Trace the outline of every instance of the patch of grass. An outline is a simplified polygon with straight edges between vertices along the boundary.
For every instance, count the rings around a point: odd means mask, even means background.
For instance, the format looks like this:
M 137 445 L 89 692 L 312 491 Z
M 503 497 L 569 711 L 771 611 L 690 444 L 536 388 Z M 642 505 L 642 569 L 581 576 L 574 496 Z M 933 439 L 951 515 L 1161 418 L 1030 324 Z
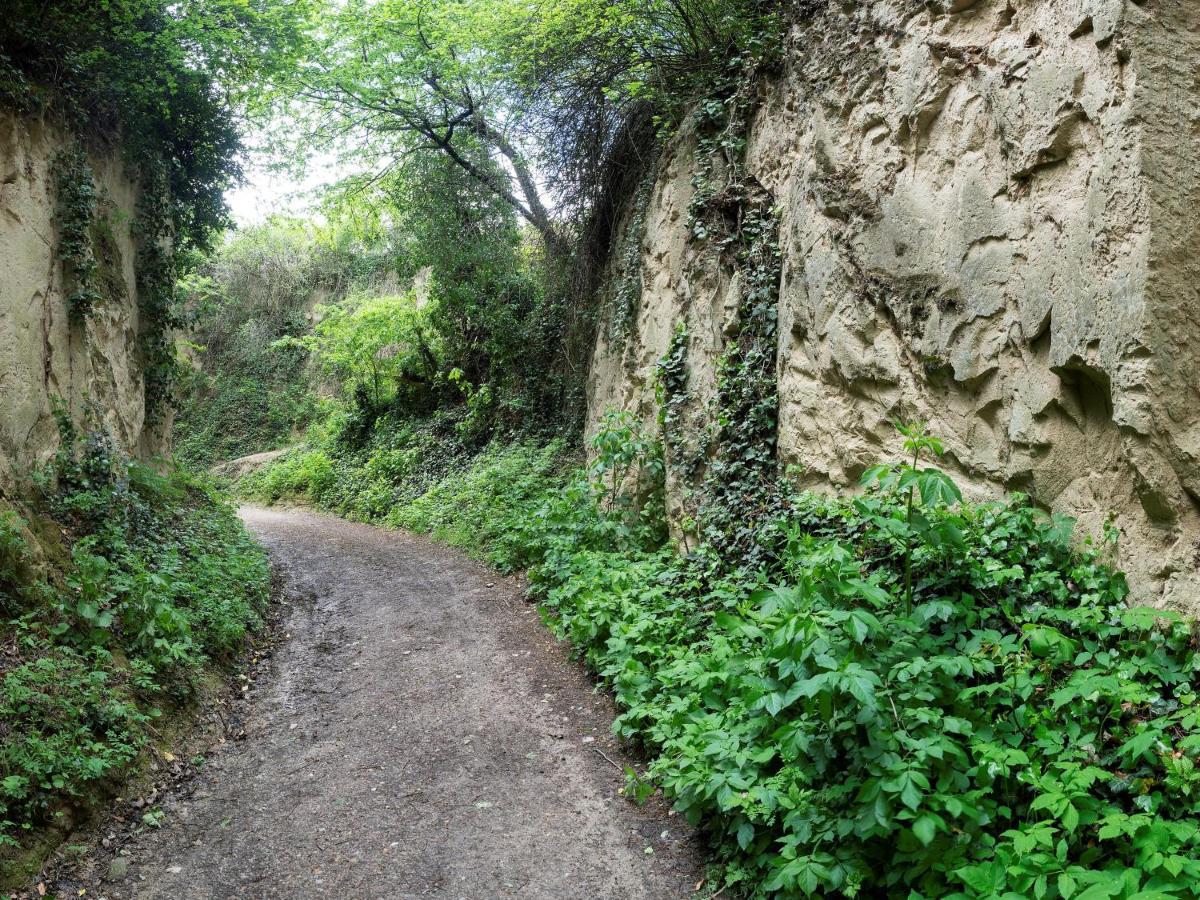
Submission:
M 544 445 L 532 443 L 496 444 L 471 457 L 459 447 L 458 452 L 438 452 L 446 445 L 430 425 L 388 431 L 359 451 L 339 451 L 337 443 L 297 449 L 242 479 L 237 489 L 246 496 L 264 501 L 302 500 L 351 518 L 429 534 L 487 560 L 508 572 L 529 565 L 528 548 L 533 545 L 526 509 L 561 490 L 572 466 L 560 441 Z
M 545 446 L 522 444 L 489 447 L 467 466 L 442 480 L 411 502 L 394 506 L 383 519 L 386 524 L 428 534 L 447 543 L 481 555 L 502 571 L 513 571 L 525 567 L 533 561 L 530 551 L 535 544 L 529 530 L 538 526 L 529 517 L 529 508 L 543 505 L 564 482 L 564 450 L 561 443 L 553 442 Z

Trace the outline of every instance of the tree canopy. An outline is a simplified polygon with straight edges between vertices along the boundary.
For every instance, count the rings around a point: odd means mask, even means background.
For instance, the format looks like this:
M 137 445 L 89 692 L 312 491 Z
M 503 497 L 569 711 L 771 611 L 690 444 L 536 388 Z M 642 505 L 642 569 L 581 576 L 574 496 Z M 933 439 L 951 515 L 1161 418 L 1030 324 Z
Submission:
M 168 190 L 176 241 L 204 243 L 215 228 L 228 224 L 223 193 L 240 176 L 241 114 L 254 103 L 263 80 L 293 66 L 314 7 L 308 0 L 61 0 L 9 0 L 0 19 L 0 102 L 27 111 L 51 111 L 97 142 L 119 142 L 131 161 L 143 168 L 162 168 Z

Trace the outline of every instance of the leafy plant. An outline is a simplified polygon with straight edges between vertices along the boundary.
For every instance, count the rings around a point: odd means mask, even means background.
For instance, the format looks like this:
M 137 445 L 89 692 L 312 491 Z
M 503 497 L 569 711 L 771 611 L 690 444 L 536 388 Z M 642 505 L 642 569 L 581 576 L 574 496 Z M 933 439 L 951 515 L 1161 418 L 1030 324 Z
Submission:
M 575 645 L 624 710 L 613 727 L 646 750 L 652 763 L 629 782 L 635 795 L 657 787 L 716 838 L 728 891 L 763 897 L 842 896 L 1113 898 L 1193 896 L 1200 858 L 1200 696 L 1195 688 L 1200 662 L 1189 626 L 1169 611 L 1127 608 L 1125 582 L 1105 564 L 1102 550 L 1072 544 L 1070 522 L 1042 515 L 1019 495 L 1006 502 L 967 504 L 951 477 L 924 461 L 942 447 L 922 426 L 902 427 L 908 459 L 871 468 L 864 475 L 865 494 L 850 499 L 793 493 L 753 539 L 771 550 L 752 568 L 727 544 L 707 543 L 683 557 L 664 544 L 664 533 L 631 517 L 639 471 L 657 473 L 661 450 L 629 416 L 612 415 L 598 431 L 589 467 L 570 473 L 557 462 L 557 447 L 495 446 L 414 492 L 416 433 L 357 462 L 331 457 L 332 480 L 315 499 L 332 508 L 382 482 L 391 499 L 366 517 L 426 532 L 481 553 L 502 568 L 530 567 L 531 588 L 553 629 Z
M 592 453 L 588 473 L 603 508 L 632 528 L 648 528 L 655 536 L 660 543 L 666 538 L 665 473 L 662 446 L 658 440 L 647 435 L 643 426 L 627 412 L 609 412 L 602 420 L 591 442 Z
M 922 508 L 936 509 L 962 501 L 962 495 L 958 488 L 946 474 L 934 468 L 918 469 L 921 453 L 927 451 L 940 456 L 944 452 L 941 440 L 927 433 L 922 424 L 908 426 L 898 425 L 898 430 L 905 436 L 904 449 L 912 455 L 911 463 L 885 464 L 868 468 L 860 480 L 865 487 L 876 486 L 884 493 L 903 495 L 903 516 L 878 516 L 878 506 L 866 501 L 860 502 L 860 512 L 874 525 L 889 534 L 904 547 L 903 565 L 905 603 L 911 609 L 913 589 L 912 576 L 914 550 L 918 545 L 962 547 L 962 533 L 952 520 L 944 518 L 931 519 Z
M 691 818 L 719 834 L 736 879 L 752 872 L 757 894 L 777 896 L 861 895 L 1075 897 L 1192 896 L 1197 854 L 1195 755 L 1200 745 L 1195 684 L 1198 661 L 1188 627 L 1170 612 L 1126 609 L 1124 581 L 1091 552 L 1072 549 L 1064 522 L 1042 518 L 1019 497 L 1006 504 L 967 505 L 945 473 L 919 466 L 920 452 L 939 448 L 919 427 L 905 430 L 911 461 L 874 468 L 865 477 L 874 489 L 853 502 L 799 494 L 781 528 L 789 538 L 777 569 L 704 583 L 687 560 L 587 550 L 550 558 L 534 573 L 556 626 L 582 650 L 626 710 L 616 724 L 621 734 L 644 741 L 655 758 L 648 773 Z
M 163 473 L 119 454 L 102 430 L 81 431 L 59 405 L 61 447 L 50 465 L 38 474 L 43 494 L 37 514 L 53 516 L 70 549 L 68 565 L 47 582 L 23 561 L 26 551 L 19 521 L 11 514 L 0 519 L 0 553 L 18 561 L 5 645 L 5 667 L 0 676 L 0 843 L 16 851 L 69 806 L 93 804 L 136 760 L 146 740 L 146 726 L 162 706 L 185 702 L 205 668 L 224 659 L 261 620 L 270 576 L 265 556 L 243 530 L 233 510 L 203 481 L 176 469 Z M 16 857 L 0 856 L 0 883 L 8 883 L 22 874 L 8 865 Z
M 53 164 L 57 200 L 55 220 L 59 231 L 58 255 L 73 286 L 66 299 L 72 314 L 78 318 L 86 317 L 102 298 L 97 288 L 95 276 L 97 265 L 92 239 L 92 231 L 98 212 L 98 193 L 93 173 L 82 145 L 77 144 L 60 151 Z
M 318 309 L 320 320 L 310 335 L 302 339 L 284 338 L 274 346 L 300 345 L 311 352 L 327 374 L 337 377 L 347 390 L 363 389 L 368 394 L 370 408 L 383 410 L 385 402 L 402 395 L 407 412 L 423 412 L 421 390 L 430 391 L 441 368 L 441 349 L 437 334 L 431 330 L 430 311 L 419 304 L 412 292 L 400 295 L 372 296 L 351 296 L 337 304 Z
M 29 564 L 29 549 L 23 533 L 25 522 L 13 510 L 0 510 L 0 609 L 7 613 L 16 612 L 30 593 L 33 576 Z

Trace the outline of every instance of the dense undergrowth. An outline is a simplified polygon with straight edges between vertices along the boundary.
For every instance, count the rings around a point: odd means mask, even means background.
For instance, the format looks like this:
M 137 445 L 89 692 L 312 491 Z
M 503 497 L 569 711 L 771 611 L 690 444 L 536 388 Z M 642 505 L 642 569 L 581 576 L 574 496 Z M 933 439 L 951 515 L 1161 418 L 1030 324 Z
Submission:
M 186 708 L 210 668 L 229 659 L 249 631 L 259 626 L 268 597 L 269 570 L 264 553 L 247 536 L 233 510 L 208 482 L 177 468 L 162 474 L 147 465 L 120 457 L 102 430 L 79 435 L 66 417 L 61 417 L 62 444 L 52 464 L 36 474 L 41 493 L 21 520 L 13 510 L 0 514 L 0 604 L 5 622 L 0 631 L 0 884 L 17 883 L 36 869 L 44 829 L 67 829 L 136 767 L 144 747 L 156 737 L 155 721 Z
M 629 782 L 636 795 L 658 786 L 716 841 L 728 895 L 1108 898 L 1192 897 L 1200 873 L 1197 652 L 1191 629 L 1170 612 L 1128 608 L 1124 579 L 1103 561 L 1107 548 L 1073 542 L 1069 522 L 1041 514 L 1019 495 L 1006 502 L 967 504 L 947 476 L 919 462 L 938 443 L 917 430 L 908 432 L 912 459 L 868 471 L 864 493 L 853 498 L 791 492 L 779 517 L 757 530 L 753 569 L 711 543 L 682 556 L 663 539 L 660 454 L 627 419 L 616 418 L 598 436 L 589 470 L 564 458 L 558 445 L 514 444 L 430 464 L 435 430 L 393 430 L 366 455 L 338 460 L 331 447 L 298 451 L 245 483 L 258 497 L 304 497 L 345 514 L 434 533 L 484 556 L 503 569 L 529 567 L 533 593 L 555 631 L 571 641 L 621 704 L 617 733 L 642 747 L 652 762 Z
M 199 464 L 306 440 L 238 486 L 264 500 L 301 499 L 348 517 L 430 533 L 510 571 L 524 569 L 549 624 L 574 646 L 622 706 L 615 729 L 650 761 L 628 784 L 635 797 L 659 788 L 715 841 L 723 896 L 1148 898 L 1200 896 L 1200 793 L 1196 637 L 1168 612 L 1127 608 L 1125 581 L 1107 565 L 1108 547 L 1075 542 L 1067 522 L 1042 515 L 1026 499 L 966 504 L 951 480 L 922 461 L 940 447 L 918 428 L 906 431 L 911 458 L 869 470 L 860 495 L 836 498 L 790 490 L 777 465 L 776 317 L 782 273 L 775 200 L 743 164 L 766 70 L 779 64 L 789 25 L 828 4 L 728 0 L 525 3 L 415 4 L 406 0 L 330 4 L 144 0 L 50 5 L 25 1 L 0 34 L 0 95 L 29 113 L 51 105 L 93 131 L 122 122 L 160 207 L 143 216 L 139 283 L 152 328 L 148 394 L 167 401 L 175 372 L 166 337 L 185 320 L 170 288 L 175 261 L 155 254 L 172 228 L 182 248 L 204 246 L 225 217 L 219 191 L 236 174 L 237 138 L 221 86 L 252 106 L 275 103 L 298 157 L 329 150 L 351 174 L 327 197 L 326 216 L 351 242 L 315 240 L 312 228 L 274 223 L 221 246 L 182 283 L 196 338 L 178 420 L 180 456 Z M 49 822 L 134 762 L 156 709 L 183 702 L 201 667 L 226 655 L 261 613 L 267 568 L 228 512 L 201 483 L 114 459 L 102 439 L 69 437 L 45 488 L 44 512 L 67 529 L 61 579 L 40 579 L 15 519 L 0 525 L 0 581 L 12 623 L 0 662 L 0 816 L 9 835 Z M 679 330 L 660 369 L 660 434 L 618 415 L 599 430 L 588 465 L 572 455 L 606 263 L 617 252 L 633 277 L 616 291 L 609 324 L 628 328 L 640 285 L 644 214 L 626 208 L 621 186 L 653 184 L 658 149 L 689 116 L 697 139 L 688 247 L 740 290 L 710 403 L 690 395 L 687 330 Z M 93 308 L 92 259 L 79 239 L 94 223 L 89 173 L 68 165 L 59 217 L 79 312 Z M 665 469 L 675 484 L 675 541 L 668 532 Z
M 349 228 L 328 227 L 279 218 L 230 236 L 215 252 L 197 262 L 180 283 L 179 291 L 190 325 L 189 362 L 184 371 L 173 435 L 175 459 L 198 468 L 226 459 L 285 446 L 322 414 L 309 357 L 300 341 L 311 334 L 314 316 L 324 315 L 325 305 L 349 303 L 396 269 L 395 249 L 382 240 L 366 246 Z

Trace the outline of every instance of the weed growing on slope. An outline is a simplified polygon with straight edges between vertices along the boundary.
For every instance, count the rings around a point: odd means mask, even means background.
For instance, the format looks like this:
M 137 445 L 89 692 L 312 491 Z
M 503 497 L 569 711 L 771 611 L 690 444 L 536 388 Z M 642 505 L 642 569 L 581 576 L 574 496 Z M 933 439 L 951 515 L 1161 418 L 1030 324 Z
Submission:
M 1068 522 L 1045 518 L 1019 497 L 1005 503 L 965 504 L 947 475 L 912 462 L 870 469 L 866 494 L 854 500 L 799 495 L 781 524 L 787 543 L 775 568 L 706 580 L 694 562 L 664 551 L 636 553 L 589 549 L 548 557 L 533 576 L 554 627 L 578 645 L 625 710 L 615 727 L 652 753 L 649 775 L 694 822 L 705 824 L 719 839 L 730 882 L 757 896 L 1063 897 L 1191 897 L 1200 871 L 1198 657 L 1189 628 L 1172 612 L 1127 608 L 1125 583 L 1093 550 L 1072 548 Z M 937 443 L 911 429 L 907 440 L 914 459 Z
M 40 828 L 70 821 L 68 811 L 99 799 L 136 760 L 161 709 L 187 701 L 204 665 L 226 659 L 250 630 L 258 626 L 267 600 L 269 571 L 264 553 L 249 539 L 232 510 L 206 483 L 178 470 L 164 474 L 118 454 L 103 431 L 80 434 L 65 414 L 60 416 L 61 445 L 55 460 L 37 476 L 43 495 L 37 513 L 49 515 L 63 537 L 62 566 L 48 580 L 36 578 L 20 520 L 10 513 L 0 520 L 0 582 L 10 620 L 0 640 L 0 884 L 22 877 L 24 840 Z

